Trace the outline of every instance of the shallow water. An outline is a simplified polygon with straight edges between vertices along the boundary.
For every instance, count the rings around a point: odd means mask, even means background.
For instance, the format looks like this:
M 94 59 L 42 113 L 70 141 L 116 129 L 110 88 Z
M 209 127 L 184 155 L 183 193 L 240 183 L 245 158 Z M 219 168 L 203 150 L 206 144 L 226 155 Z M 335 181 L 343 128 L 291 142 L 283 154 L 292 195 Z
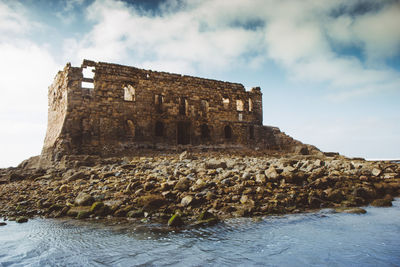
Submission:
M 209 265 L 216 266 L 231 265 L 240 266 L 400 266 L 400 202 L 398 198 L 390 208 L 366 208 L 367 214 L 362 215 L 348 214 L 335 214 L 326 210 L 316 213 L 263 218 L 259 223 L 249 219 L 235 219 L 212 227 L 170 232 L 164 231 L 160 228 L 136 227 L 125 228 L 109 227 L 98 224 L 59 220 L 35 219 L 23 224 L 9 223 L 0 227 L 0 266 L 205 266 Z

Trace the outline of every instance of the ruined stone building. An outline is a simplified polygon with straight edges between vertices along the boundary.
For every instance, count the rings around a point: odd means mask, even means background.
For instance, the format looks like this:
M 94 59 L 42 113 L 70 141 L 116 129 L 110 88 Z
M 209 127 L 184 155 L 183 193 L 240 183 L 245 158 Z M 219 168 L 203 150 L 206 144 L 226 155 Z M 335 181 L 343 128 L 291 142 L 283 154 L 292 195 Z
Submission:
M 48 126 L 43 149 L 42 156 L 54 159 L 65 154 L 83 154 L 114 155 L 125 154 L 140 148 L 167 148 L 179 146 L 228 147 L 254 147 L 272 149 L 282 149 L 292 147 L 301 143 L 280 132 L 277 127 L 262 126 L 262 96 L 259 86 L 246 91 L 242 84 L 225 82 L 176 74 L 139 69 L 134 67 L 84 60 L 81 67 L 73 67 L 68 63 L 63 70 L 58 72 L 53 83 L 49 88 Z

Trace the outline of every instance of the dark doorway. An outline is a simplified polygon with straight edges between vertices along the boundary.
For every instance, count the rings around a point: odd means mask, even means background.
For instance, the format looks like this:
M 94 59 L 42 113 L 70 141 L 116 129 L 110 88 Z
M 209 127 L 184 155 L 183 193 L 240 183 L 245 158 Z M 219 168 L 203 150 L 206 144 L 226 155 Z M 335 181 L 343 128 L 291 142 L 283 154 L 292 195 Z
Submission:
M 254 126 L 249 126 L 249 137 L 250 139 L 254 139 Z
M 177 144 L 180 144 L 185 145 L 190 143 L 190 123 L 188 122 L 178 122 L 177 127 Z
M 157 121 L 155 125 L 155 136 L 160 137 L 162 137 L 164 134 L 163 135 L 164 131 L 164 124 L 162 123 L 163 122 Z
M 210 138 L 210 133 L 209 128 L 207 124 L 202 124 L 200 128 L 201 132 L 201 137 L 204 141 L 205 140 Z
M 232 137 L 232 130 L 230 126 L 228 125 L 224 127 L 224 134 L 226 139 L 231 139 Z

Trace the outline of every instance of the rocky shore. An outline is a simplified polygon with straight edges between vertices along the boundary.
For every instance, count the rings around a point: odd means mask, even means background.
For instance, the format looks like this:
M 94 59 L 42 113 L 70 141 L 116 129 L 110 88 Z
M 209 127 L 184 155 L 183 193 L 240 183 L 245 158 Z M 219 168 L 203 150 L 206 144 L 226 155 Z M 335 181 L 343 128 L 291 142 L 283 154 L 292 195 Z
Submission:
M 36 166 L 38 158 L 32 158 L 22 163 L 16 168 L 0 169 L 0 218 L 23 222 L 27 219 L 38 216 L 51 218 L 72 217 L 79 219 L 112 219 L 162 223 L 170 226 L 197 225 L 209 225 L 230 217 L 257 216 L 297 213 L 323 208 L 332 208 L 339 212 L 362 213 L 366 211 L 357 207 L 368 205 L 381 206 L 391 206 L 391 200 L 400 194 L 400 163 L 386 161 L 374 162 L 357 159 L 350 159 L 337 154 L 299 155 L 295 154 L 259 153 L 253 151 L 207 152 L 186 152 L 180 153 L 157 153 L 132 157 L 102 159 L 94 156 L 64 156 L 58 163 L 44 169 Z

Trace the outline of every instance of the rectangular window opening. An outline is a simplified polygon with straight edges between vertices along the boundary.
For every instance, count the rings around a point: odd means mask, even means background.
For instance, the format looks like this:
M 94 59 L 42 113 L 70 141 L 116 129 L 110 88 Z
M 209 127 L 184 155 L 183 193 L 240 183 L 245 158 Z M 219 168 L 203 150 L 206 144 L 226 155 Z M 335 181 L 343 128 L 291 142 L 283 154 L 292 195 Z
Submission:
M 163 111 L 162 107 L 163 105 L 164 100 L 164 96 L 160 95 L 155 95 L 155 103 L 156 109 L 158 113 L 162 113 Z
M 244 109 L 244 104 L 242 100 L 236 100 L 236 107 L 237 111 L 243 111 Z
M 124 100 L 127 101 L 133 101 L 137 100 L 135 98 L 135 88 L 131 85 L 127 85 L 125 86 L 124 87 Z
M 94 89 L 94 83 L 92 82 L 81 82 L 81 87 L 84 88 L 90 89 Z
M 224 96 L 222 99 L 222 102 L 225 109 L 228 109 L 229 108 L 229 104 L 230 102 L 229 98 Z

